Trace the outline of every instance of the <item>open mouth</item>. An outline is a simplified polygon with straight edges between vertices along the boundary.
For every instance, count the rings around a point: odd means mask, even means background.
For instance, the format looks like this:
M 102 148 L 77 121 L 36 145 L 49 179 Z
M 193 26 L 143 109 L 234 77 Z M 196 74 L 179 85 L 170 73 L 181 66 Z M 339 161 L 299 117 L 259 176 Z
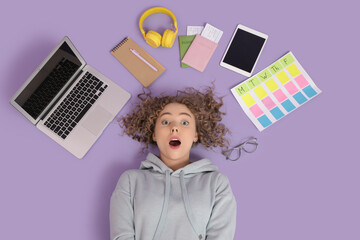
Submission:
M 169 143 L 170 147 L 174 148 L 178 148 L 181 144 L 181 141 L 178 139 L 176 138 L 172 138 L 174 139 L 170 139 Z

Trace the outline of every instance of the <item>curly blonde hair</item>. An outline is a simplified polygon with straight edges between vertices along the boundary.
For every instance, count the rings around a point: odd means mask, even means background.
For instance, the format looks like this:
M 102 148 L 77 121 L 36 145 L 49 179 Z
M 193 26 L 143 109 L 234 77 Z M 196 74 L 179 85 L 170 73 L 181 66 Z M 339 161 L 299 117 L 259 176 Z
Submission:
M 220 98 L 215 96 L 213 87 L 207 87 L 203 93 L 193 88 L 187 88 L 182 91 L 178 90 L 175 96 L 165 96 L 153 97 L 150 92 L 148 93 L 143 92 L 137 96 L 140 100 L 132 111 L 125 116 L 119 119 L 119 125 L 124 129 L 124 133 L 134 139 L 145 144 L 145 149 L 147 149 L 149 144 L 156 144 L 152 138 L 155 128 L 156 121 L 160 113 L 168 103 L 178 103 L 186 105 L 196 118 L 196 130 L 198 134 L 198 141 L 194 144 L 201 143 L 206 149 L 220 147 L 228 147 L 228 140 L 224 137 L 229 131 L 222 122 L 221 124 L 222 116 L 226 114 L 220 111 L 220 109 L 223 104 L 222 97 Z

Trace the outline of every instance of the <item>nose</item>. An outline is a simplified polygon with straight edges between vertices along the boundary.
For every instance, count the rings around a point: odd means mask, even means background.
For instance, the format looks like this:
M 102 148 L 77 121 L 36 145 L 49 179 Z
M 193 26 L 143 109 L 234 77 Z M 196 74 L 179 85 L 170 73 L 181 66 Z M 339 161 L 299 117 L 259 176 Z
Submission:
M 178 127 L 175 125 L 174 125 L 171 130 L 172 133 L 178 133 L 179 131 Z

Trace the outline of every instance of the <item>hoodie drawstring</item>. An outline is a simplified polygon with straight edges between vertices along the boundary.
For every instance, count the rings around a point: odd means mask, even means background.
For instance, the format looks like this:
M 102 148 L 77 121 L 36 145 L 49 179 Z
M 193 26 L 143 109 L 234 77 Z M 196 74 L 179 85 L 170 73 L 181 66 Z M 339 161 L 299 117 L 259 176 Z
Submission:
M 190 222 L 199 239 L 202 239 L 202 235 L 201 235 L 198 227 L 195 221 L 195 218 L 191 209 L 188 196 L 187 191 L 184 180 L 184 171 L 181 171 L 180 174 L 180 181 L 182 193 L 183 199 L 185 205 L 185 209 Z
M 153 240 L 158 240 L 160 237 L 160 233 L 161 235 L 164 226 L 165 220 L 167 214 L 168 208 L 169 199 L 170 195 L 170 185 L 171 187 L 170 178 L 170 170 L 166 170 L 165 190 L 165 198 L 163 204 L 162 210 L 159 222 L 156 230 L 154 236 Z

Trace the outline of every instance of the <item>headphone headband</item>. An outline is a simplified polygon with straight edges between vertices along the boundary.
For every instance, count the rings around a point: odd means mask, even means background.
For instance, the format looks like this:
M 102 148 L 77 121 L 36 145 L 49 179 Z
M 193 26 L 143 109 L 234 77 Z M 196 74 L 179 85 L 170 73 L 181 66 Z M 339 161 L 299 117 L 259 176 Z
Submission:
M 139 22 L 139 26 L 140 30 L 144 37 L 145 37 L 145 32 L 142 26 L 145 19 L 149 16 L 155 13 L 163 13 L 171 17 L 174 23 L 175 33 L 176 35 L 178 31 L 177 25 L 177 21 L 175 16 L 169 9 L 162 7 L 154 7 L 145 11 L 141 16 Z

